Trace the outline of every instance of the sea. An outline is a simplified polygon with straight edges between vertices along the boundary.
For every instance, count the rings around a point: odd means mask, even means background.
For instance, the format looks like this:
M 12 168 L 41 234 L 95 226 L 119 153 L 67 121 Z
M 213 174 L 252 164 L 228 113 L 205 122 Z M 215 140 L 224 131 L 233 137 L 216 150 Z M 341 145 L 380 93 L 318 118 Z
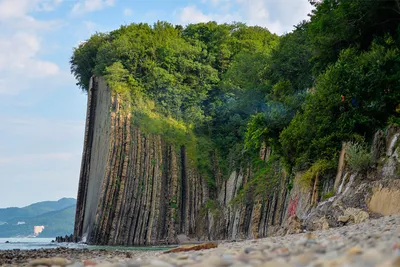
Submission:
M 18 249 L 22 250 L 45 249 L 52 249 L 60 247 L 73 248 L 81 249 L 86 248 L 91 250 L 94 249 L 119 250 L 126 250 L 149 251 L 163 251 L 177 247 L 173 245 L 171 246 L 154 246 L 136 247 L 114 246 L 90 246 L 86 244 L 82 243 L 60 243 L 52 242 L 56 238 L 0 238 L 0 250 L 9 250 Z
M 26 250 L 39 249 L 43 248 L 44 249 L 48 249 L 60 247 L 79 248 L 86 248 L 87 246 L 86 244 L 66 243 L 60 243 L 52 242 L 56 238 L 0 238 L 0 250 L 8 250 L 17 249 Z

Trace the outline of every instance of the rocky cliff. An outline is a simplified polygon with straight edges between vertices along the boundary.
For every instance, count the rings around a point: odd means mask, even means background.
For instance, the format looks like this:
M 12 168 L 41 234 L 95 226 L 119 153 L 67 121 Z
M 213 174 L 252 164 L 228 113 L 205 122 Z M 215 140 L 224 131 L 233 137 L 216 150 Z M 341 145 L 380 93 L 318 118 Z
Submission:
M 169 244 L 182 242 L 188 239 L 205 240 L 254 238 L 301 231 L 304 227 L 310 230 L 337 226 L 341 224 L 356 222 L 371 214 L 375 216 L 392 214 L 400 212 L 396 204 L 400 194 L 399 169 L 399 129 L 391 128 L 385 132 L 380 131 L 376 134 L 373 146 L 375 166 L 366 174 L 350 173 L 346 167 L 346 143 L 343 147 L 336 177 L 316 177 L 311 187 L 306 188 L 299 182 L 301 172 L 292 179 L 278 166 L 274 171 L 278 177 L 277 182 L 270 184 L 264 195 L 256 197 L 249 195 L 242 196 L 243 201 L 237 203 L 233 202 L 253 177 L 252 168 L 244 168 L 233 171 L 228 178 L 216 173 L 216 188 L 210 189 L 205 178 L 197 171 L 195 165 L 187 154 L 185 146 L 179 146 L 168 143 L 161 135 L 144 133 L 133 121 L 131 114 L 123 111 L 119 98 L 107 85 L 104 79 L 93 77 L 90 84 L 84 145 L 78 195 L 74 238 L 93 244 L 130 245 Z M 261 160 L 267 161 L 271 152 L 269 148 L 264 148 L 260 153 Z M 323 196 L 333 191 L 335 196 L 323 200 Z

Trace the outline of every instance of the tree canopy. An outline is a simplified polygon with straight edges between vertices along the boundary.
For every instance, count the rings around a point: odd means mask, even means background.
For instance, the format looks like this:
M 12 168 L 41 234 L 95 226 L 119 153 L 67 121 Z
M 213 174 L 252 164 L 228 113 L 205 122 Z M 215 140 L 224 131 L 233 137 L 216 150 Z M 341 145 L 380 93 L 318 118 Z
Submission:
M 400 1 L 352 0 L 325 0 L 313 3 L 314 9 L 308 20 L 300 22 L 292 32 L 278 36 L 261 27 L 251 27 L 241 23 L 221 24 L 214 22 L 191 24 L 185 27 L 164 22 L 158 22 L 152 25 L 142 23 L 123 26 L 109 33 L 98 33 L 75 49 L 71 59 L 71 70 L 83 91 L 88 89 L 89 80 L 92 75 L 105 76 L 112 88 L 130 103 L 137 123 L 150 131 L 169 136 L 168 131 L 173 133 L 170 140 L 179 145 L 192 146 L 198 166 L 206 171 L 212 164 L 208 162 L 210 154 L 217 155 L 222 169 L 229 170 L 238 168 L 245 162 L 257 161 L 259 148 L 264 145 L 272 148 L 275 161 L 282 162 L 289 174 L 299 170 L 308 170 L 314 163 L 336 160 L 342 142 L 362 137 L 368 141 L 376 130 L 387 126 L 388 121 L 398 121 L 400 98 Z

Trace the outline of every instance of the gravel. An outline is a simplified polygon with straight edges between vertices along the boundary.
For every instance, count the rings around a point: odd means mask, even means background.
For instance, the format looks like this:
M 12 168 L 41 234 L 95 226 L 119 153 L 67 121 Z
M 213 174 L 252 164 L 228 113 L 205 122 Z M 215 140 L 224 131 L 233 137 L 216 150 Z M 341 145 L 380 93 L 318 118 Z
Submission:
M 151 267 L 169 267 L 182 266 L 205 267 L 209 266 L 226 267 L 244 267 L 257 266 L 261 267 L 310 266 L 322 267 L 329 266 L 363 266 L 400 267 L 400 215 L 395 215 L 372 220 L 359 224 L 326 230 L 279 237 L 274 237 L 252 240 L 220 242 L 217 248 L 207 250 L 165 254 L 159 251 L 118 251 L 100 250 L 90 251 L 86 249 L 66 249 L 62 248 L 50 250 L 22 251 L 0 251 L 0 265 L 7 266 L 73 266 L 77 267 L 88 266 L 140 267 L 144 266 Z

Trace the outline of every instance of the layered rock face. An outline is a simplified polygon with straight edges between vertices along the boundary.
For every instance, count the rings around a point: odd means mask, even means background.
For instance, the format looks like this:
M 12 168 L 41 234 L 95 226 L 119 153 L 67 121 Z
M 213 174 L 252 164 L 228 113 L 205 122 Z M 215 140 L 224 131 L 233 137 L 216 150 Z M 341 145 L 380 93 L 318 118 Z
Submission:
M 294 187 L 289 191 L 289 178 L 282 171 L 280 181 L 261 198 L 247 197 L 244 203 L 232 205 L 232 201 L 252 178 L 251 170 L 235 170 L 228 179 L 216 173 L 216 189 L 210 190 L 206 179 L 196 170 L 195 165 L 186 153 L 184 146 L 178 147 L 165 141 L 161 136 L 143 133 L 134 123 L 129 113 L 124 112 L 118 99 L 102 78 L 92 77 L 89 93 L 84 146 L 78 195 L 74 237 L 76 241 L 82 240 L 92 244 L 125 245 L 145 245 L 178 243 L 188 239 L 207 240 L 254 238 L 298 232 L 302 227 L 319 228 L 313 224 L 316 220 L 326 227 L 337 226 L 337 216 L 343 215 L 344 211 L 339 211 L 333 215 L 328 213 L 333 209 L 328 209 L 321 200 L 321 194 L 335 190 L 337 200 L 351 203 L 368 211 L 369 207 L 379 214 L 382 204 L 381 199 L 392 193 L 383 190 L 393 184 L 385 183 L 377 184 L 369 190 L 371 198 L 355 203 L 342 196 L 353 196 L 355 191 L 367 192 L 358 188 L 362 182 L 360 175 L 348 173 L 344 162 L 345 150 L 342 154 L 336 179 L 315 180 L 313 190 L 301 188 L 294 178 Z M 392 180 L 399 177 L 398 139 L 400 130 L 394 129 L 388 134 L 383 134 L 374 142 L 378 167 L 375 176 L 375 180 L 385 177 Z M 267 162 L 270 152 L 267 147 L 260 152 L 260 157 Z M 397 207 L 393 204 L 393 208 L 385 209 L 382 214 L 393 212 Z M 335 202 L 328 200 L 329 205 Z M 393 201 L 399 199 L 393 196 Z
M 178 148 L 169 145 L 159 136 L 142 134 L 140 130 L 132 125 L 130 115 L 122 112 L 117 98 L 112 96 L 111 90 L 102 79 L 93 78 L 88 96 L 88 107 L 85 140 L 78 196 L 75 230 L 75 237 L 86 239 L 88 243 L 104 244 L 145 245 L 159 243 L 177 243 L 177 233 L 193 235 L 196 229 L 196 220 L 202 206 L 207 198 L 206 183 L 191 167 L 191 163 L 187 160 L 184 147 Z

